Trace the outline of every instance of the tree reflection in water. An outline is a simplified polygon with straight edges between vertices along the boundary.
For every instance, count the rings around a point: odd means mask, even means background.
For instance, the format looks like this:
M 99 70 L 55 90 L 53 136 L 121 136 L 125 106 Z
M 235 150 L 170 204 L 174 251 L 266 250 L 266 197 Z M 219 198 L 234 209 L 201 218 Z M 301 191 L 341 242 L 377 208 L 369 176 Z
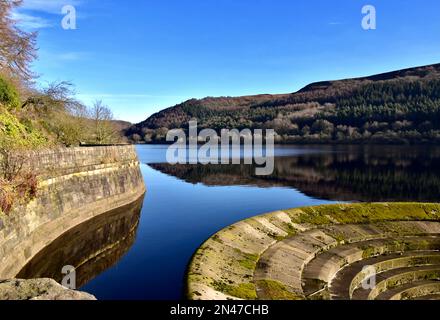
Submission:
M 386 146 L 369 146 L 363 147 L 355 146 L 325 147 L 325 152 L 300 154 L 295 156 L 277 157 L 275 161 L 275 169 L 273 174 L 269 176 L 256 176 L 254 167 L 250 165 L 185 165 L 149 164 L 152 168 L 190 183 L 200 183 L 211 186 L 245 185 L 263 187 L 283 186 L 296 189 L 311 197 L 328 200 L 347 201 L 440 201 L 440 148 L 436 147 Z

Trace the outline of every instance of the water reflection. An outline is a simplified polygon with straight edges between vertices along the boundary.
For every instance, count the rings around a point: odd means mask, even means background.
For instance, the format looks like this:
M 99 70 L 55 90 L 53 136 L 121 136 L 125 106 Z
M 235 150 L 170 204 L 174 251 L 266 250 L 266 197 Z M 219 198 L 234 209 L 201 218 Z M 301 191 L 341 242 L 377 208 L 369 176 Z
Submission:
M 142 199 L 134 206 L 108 213 L 70 231 L 50 245 L 22 270 L 20 277 L 51 277 L 61 281 L 61 268 L 68 263 L 77 267 L 78 286 L 102 299 L 130 299 L 165 300 L 182 298 L 185 270 L 194 252 L 209 236 L 228 225 L 258 214 L 288 208 L 346 201 L 440 201 L 440 147 L 375 147 L 327 146 L 277 147 L 274 173 L 269 176 L 256 176 L 253 166 L 237 166 L 169 165 L 164 163 L 167 146 L 137 146 L 138 154 L 142 163 L 141 170 L 149 192 L 143 204 L 140 220 L 139 215 Z
M 222 186 L 243 185 L 265 187 L 283 186 L 296 189 L 310 197 L 329 200 L 348 201 L 440 201 L 440 147 L 426 147 L 372 146 L 368 147 L 346 146 L 335 147 L 323 147 L 319 153 L 311 152 L 300 153 L 294 156 L 282 156 L 276 158 L 274 174 L 267 176 L 255 176 L 255 167 L 248 165 L 170 165 L 165 163 L 148 164 L 154 169 L 193 184 L 201 183 L 207 186 Z
M 63 266 L 70 265 L 76 267 L 76 286 L 79 288 L 104 271 L 118 262 L 124 254 L 128 252 L 135 240 L 140 217 L 141 209 L 144 197 L 140 198 L 136 202 L 101 215 L 68 231 L 62 236 L 50 244 L 43 250 L 36 255 L 18 274 L 17 278 L 27 279 L 34 278 L 52 278 L 60 283 L 64 275 L 61 272 Z

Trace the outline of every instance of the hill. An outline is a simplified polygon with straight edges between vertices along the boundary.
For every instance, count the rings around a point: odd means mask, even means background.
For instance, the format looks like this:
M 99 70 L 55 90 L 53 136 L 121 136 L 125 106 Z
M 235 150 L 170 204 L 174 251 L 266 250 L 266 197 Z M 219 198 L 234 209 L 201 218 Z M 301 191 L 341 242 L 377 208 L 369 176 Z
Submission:
M 440 63 L 390 72 L 366 77 L 313 83 L 294 93 L 272 95 L 268 94 L 238 97 L 208 97 L 200 100 L 192 99 L 153 115 L 146 120 L 127 129 L 125 133 L 133 142 L 164 142 L 167 130 L 177 128 L 187 128 L 189 119 L 196 118 L 199 124 L 199 129 L 207 128 L 220 129 L 267 128 L 277 130 L 277 143 L 440 143 Z

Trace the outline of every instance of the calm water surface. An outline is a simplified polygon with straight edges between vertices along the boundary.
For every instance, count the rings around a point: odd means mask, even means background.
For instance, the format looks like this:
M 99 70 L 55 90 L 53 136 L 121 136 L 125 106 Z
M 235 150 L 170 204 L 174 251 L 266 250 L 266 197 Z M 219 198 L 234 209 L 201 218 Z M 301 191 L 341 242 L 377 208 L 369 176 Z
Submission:
M 81 256 L 94 256 L 79 269 L 82 289 L 95 295 L 100 299 L 147 299 L 154 300 L 182 298 L 185 271 L 192 254 L 207 238 L 224 227 L 248 217 L 280 209 L 337 202 L 378 201 L 440 201 L 440 148 L 428 147 L 353 147 L 347 146 L 277 147 L 274 173 L 268 177 L 255 176 L 255 167 L 243 165 L 181 165 L 173 166 L 165 163 L 166 146 L 137 146 L 138 154 L 142 164 L 141 168 L 148 190 L 142 203 L 127 207 L 108 214 L 107 223 L 100 219 L 79 227 L 54 243 L 35 258 L 22 272 L 27 277 L 47 275 L 57 278 L 54 270 L 61 270 L 60 264 L 67 259 L 80 261 Z M 112 249 L 95 256 L 90 252 L 101 252 L 103 247 Z

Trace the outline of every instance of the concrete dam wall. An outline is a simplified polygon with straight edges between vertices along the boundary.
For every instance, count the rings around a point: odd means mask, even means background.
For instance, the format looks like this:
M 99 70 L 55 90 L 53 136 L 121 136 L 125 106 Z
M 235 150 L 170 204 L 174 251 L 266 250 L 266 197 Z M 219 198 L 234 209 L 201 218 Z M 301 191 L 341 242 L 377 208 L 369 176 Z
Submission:
M 0 214 L 0 279 L 9 279 L 17 277 L 21 270 L 40 252 L 65 233 L 83 223 L 91 220 L 105 213 L 130 204 L 140 199 L 146 191 L 141 173 L 138 159 L 134 146 L 111 146 L 107 147 L 73 148 L 41 151 L 30 153 L 25 167 L 38 175 L 38 192 L 36 197 L 28 203 L 17 206 L 8 215 Z

